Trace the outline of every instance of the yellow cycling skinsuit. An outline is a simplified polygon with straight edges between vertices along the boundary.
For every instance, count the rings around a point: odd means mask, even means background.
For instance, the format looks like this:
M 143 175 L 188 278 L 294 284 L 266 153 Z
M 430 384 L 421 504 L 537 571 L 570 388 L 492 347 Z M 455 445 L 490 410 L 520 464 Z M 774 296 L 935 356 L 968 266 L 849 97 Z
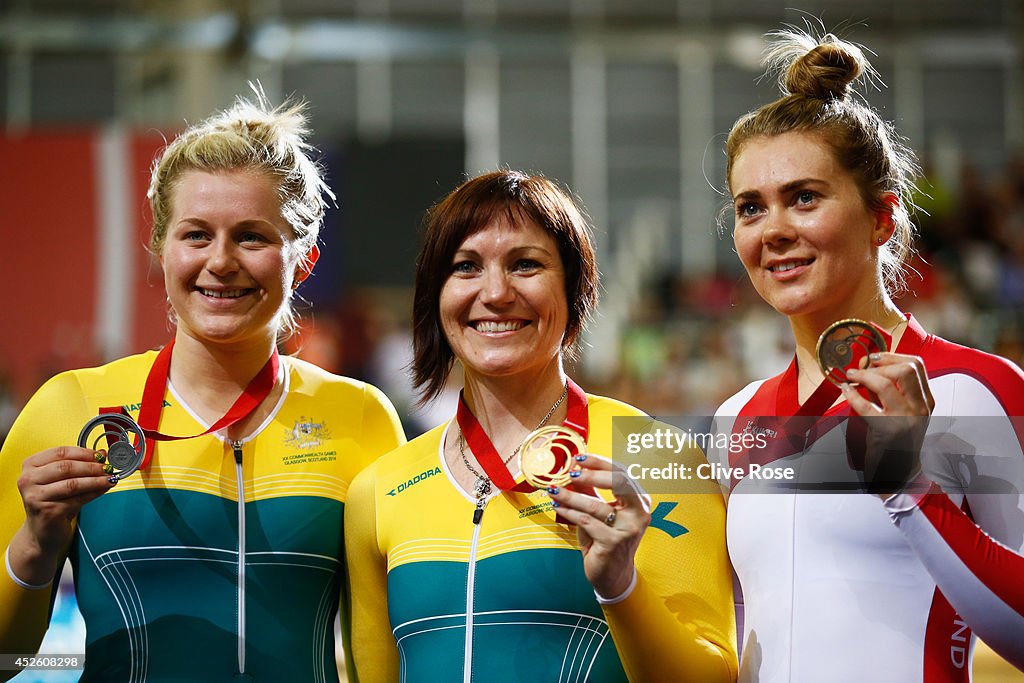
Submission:
M 333 375 L 297 359 L 283 358 L 278 378 L 285 391 L 267 419 L 250 437 L 232 444 L 215 435 L 158 443 L 152 463 L 83 507 L 70 551 L 78 600 L 87 626 L 85 681 L 337 681 L 333 626 L 343 580 L 342 513 L 350 481 L 360 469 L 405 440 L 391 403 L 375 387 Z M 65 372 L 48 381 L 33 397 L 16 422 L 0 454 L 0 547 L 5 549 L 26 516 L 15 484 L 24 458 L 50 447 L 75 444 L 81 427 L 103 407 L 122 406 L 136 417 L 145 379 L 156 355 L 151 351 L 97 368 Z M 4 653 L 34 652 L 46 628 L 52 590 L 25 590 L 5 571 L 0 571 L 0 647 Z M 190 435 L 205 430 L 169 385 L 158 429 L 165 434 Z
M 441 448 L 448 425 L 442 425 L 382 458 L 362 472 L 353 483 L 346 511 L 346 541 L 353 609 L 353 652 L 359 683 L 382 681 L 486 681 L 490 683 L 576 681 L 668 681 L 735 680 L 735 628 L 730 575 L 724 540 L 724 504 L 717 485 L 709 482 L 706 495 L 653 496 L 652 521 L 637 552 L 638 581 L 630 594 L 618 603 L 601 606 L 585 577 L 574 529 L 557 523 L 546 493 L 499 493 L 488 500 L 478 525 L 472 522 L 476 501 L 456 487 L 448 472 Z M 612 416 L 638 416 L 638 410 L 610 399 L 588 395 L 589 453 L 612 456 Z

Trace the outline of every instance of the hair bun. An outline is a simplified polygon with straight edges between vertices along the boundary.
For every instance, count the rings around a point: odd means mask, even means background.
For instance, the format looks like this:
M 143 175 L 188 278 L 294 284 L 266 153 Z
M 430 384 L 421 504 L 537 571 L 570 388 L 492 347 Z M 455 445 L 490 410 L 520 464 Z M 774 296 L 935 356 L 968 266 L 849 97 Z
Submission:
M 849 93 L 853 82 L 872 69 L 861 49 L 854 44 L 841 40 L 834 35 L 827 33 L 817 38 L 796 29 L 771 34 L 774 40 L 767 54 L 768 64 L 780 72 L 780 85 L 786 94 L 799 95 L 817 99 L 845 99 Z
M 820 99 L 836 98 L 843 99 L 849 94 L 851 84 L 864 71 L 861 65 L 863 55 L 855 55 L 838 45 L 825 43 L 817 46 L 793 63 L 786 72 L 784 86 L 789 93 L 803 95 Z

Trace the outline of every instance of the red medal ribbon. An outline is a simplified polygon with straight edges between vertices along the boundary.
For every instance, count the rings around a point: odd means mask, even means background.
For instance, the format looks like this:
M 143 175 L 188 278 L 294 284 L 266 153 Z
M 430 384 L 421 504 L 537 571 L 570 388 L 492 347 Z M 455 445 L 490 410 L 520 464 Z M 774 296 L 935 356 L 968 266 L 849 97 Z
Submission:
M 796 400 L 797 374 L 796 358 L 779 380 L 776 397 L 776 410 L 774 415 L 755 415 L 742 410 L 733 428 L 734 433 L 749 431 L 754 434 L 761 433 L 769 439 L 765 448 L 750 448 L 730 456 L 730 465 L 733 470 L 731 488 L 736 486 L 740 479 L 735 473 L 739 466 L 746 472 L 752 464 L 765 465 L 805 450 L 809 432 L 826 419 L 829 409 L 841 393 L 840 387 L 823 380 L 802 406 Z M 744 423 L 740 418 L 750 418 Z
M 517 484 L 500 455 L 497 452 L 479 421 L 471 411 L 465 401 L 463 393 L 461 392 L 456 418 L 467 444 L 476 459 L 492 483 L 503 491 L 512 490 L 522 492 L 531 492 L 534 488 L 525 481 Z M 567 379 L 567 419 L 561 424 L 578 432 L 585 442 L 589 429 L 589 416 L 585 392 L 570 379 Z
M 140 469 L 147 467 L 155 451 L 155 441 L 171 441 L 195 438 L 224 429 L 248 417 L 269 395 L 273 388 L 280 365 L 278 350 L 274 348 L 269 359 L 224 415 L 206 430 L 198 434 L 185 436 L 167 435 L 157 431 L 168 379 L 174 338 L 159 352 L 146 378 L 137 422 L 146 436 L 146 453 Z M 123 408 L 103 408 L 100 413 L 125 412 Z

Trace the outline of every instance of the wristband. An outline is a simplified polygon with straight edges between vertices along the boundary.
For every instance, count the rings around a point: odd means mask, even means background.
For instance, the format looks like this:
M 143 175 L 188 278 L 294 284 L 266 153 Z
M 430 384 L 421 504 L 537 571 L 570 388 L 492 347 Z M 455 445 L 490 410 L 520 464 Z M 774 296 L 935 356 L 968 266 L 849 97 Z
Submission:
M 630 582 L 626 589 L 617 596 L 610 598 L 606 598 L 600 595 L 595 588 L 594 592 L 595 598 L 600 605 L 614 605 L 627 599 L 632 594 L 637 582 L 637 572 L 634 564 L 632 573 L 632 577 Z
M 31 591 L 36 591 L 49 588 L 53 583 L 52 579 L 44 584 L 31 584 L 24 581 L 17 577 L 12 568 L 9 559 L 9 546 L 5 551 L 4 556 L 6 571 L 13 582 L 23 589 Z

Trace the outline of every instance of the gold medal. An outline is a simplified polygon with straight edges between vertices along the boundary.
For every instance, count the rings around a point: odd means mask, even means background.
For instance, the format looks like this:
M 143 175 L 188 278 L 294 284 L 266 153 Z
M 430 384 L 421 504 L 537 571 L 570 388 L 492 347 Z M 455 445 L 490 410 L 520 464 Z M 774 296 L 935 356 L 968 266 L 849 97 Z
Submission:
M 821 335 L 817 343 L 816 353 L 819 364 L 826 378 L 837 386 L 847 381 L 846 371 L 850 369 L 870 367 L 870 354 L 887 352 L 887 343 L 877 327 L 871 323 L 857 319 L 844 319 L 831 324 Z
M 551 486 L 565 486 L 572 481 L 569 473 L 575 464 L 574 457 L 585 452 L 586 444 L 580 435 L 573 429 L 561 425 L 539 428 L 526 437 L 519 449 L 519 466 L 524 478 L 529 484 L 538 489 L 545 489 Z

